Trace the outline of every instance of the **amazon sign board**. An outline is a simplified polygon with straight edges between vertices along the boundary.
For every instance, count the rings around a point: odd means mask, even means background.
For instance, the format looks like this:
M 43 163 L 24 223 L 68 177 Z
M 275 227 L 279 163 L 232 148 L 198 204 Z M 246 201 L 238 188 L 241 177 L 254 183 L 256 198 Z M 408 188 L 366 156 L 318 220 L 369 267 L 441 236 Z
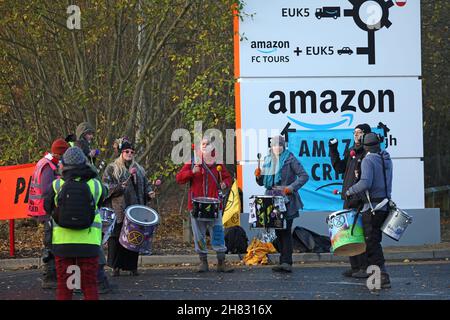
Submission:
M 273 0 L 269 1 L 247 0 L 234 23 L 235 75 L 238 80 L 236 84 L 236 113 L 238 173 L 239 182 L 244 194 L 244 210 L 248 209 L 248 199 L 251 195 L 264 193 L 264 189 L 256 184 L 253 173 L 257 165 L 257 153 L 268 154 L 268 138 L 279 133 L 287 138 L 289 150 L 293 152 L 308 172 L 311 180 L 299 191 L 307 210 L 337 210 L 342 208 L 340 197 L 333 194 L 334 189 L 341 190 L 342 176 L 333 172 L 327 143 L 330 138 L 338 138 L 340 155 L 353 144 L 353 130 L 356 125 L 366 123 L 385 137 L 383 146 L 390 154 L 394 164 L 393 199 L 402 208 L 419 209 L 424 207 L 423 136 L 422 101 L 420 0 Z
M 424 208 L 424 201 L 423 150 L 421 92 L 421 81 L 416 78 L 361 78 L 356 81 L 352 78 L 312 79 L 299 78 L 297 79 L 253 79 L 240 82 L 241 128 L 240 142 L 241 150 L 242 179 L 244 196 L 244 208 L 248 208 L 248 200 L 251 195 L 263 193 L 265 189 L 256 185 L 253 173 L 256 167 L 258 152 L 264 156 L 268 153 L 269 137 L 278 134 L 284 135 L 287 139 L 287 147 L 300 161 L 311 178 L 300 191 L 306 210 L 338 210 L 342 208 L 342 200 L 332 192 L 341 189 L 343 175 L 337 175 L 331 165 L 328 146 L 329 139 L 336 138 L 341 156 L 353 143 L 353 129 L 357 124 L 366 123 L 370 125 L 373 131 L 386 136 L 382 147 L 389 152 L 394 162 L 393 198 L 401 208 Z
M 325 79 L 319 78 L 300 78 L 293 80 L 248 80 L 240 82 L 241 126 L 242 131 L 240 144 L 242 145 L 240 161 L 255 161 L 258 152 L 264 154 L 267 149 L 267 137 L 258 133 L 267 131 L 267 136 L 281 133 L 294 132 L 298 130 L 328 130 L 353 129 L 357 124 L 368 123 L 371 127 L 376 128 L 380 122 L 387 127 L 388 131 L 385 140 L 387 148 L 393 158 L 423 158 L 422 110 L 421 81 L 416 78 L 362 78 L 358 79 L 346 78 Z
M 421 51 L 420 0 L 405 0 L 401 1 L 379 0 L 274 0 L 267 1 L 255 0 L 247 0 L 241 13 L 242 19 L 238 26 L 241 39 L 239 43 L 240 59 L 240 77 L 293 77 L 316 76 L 421 76 Z

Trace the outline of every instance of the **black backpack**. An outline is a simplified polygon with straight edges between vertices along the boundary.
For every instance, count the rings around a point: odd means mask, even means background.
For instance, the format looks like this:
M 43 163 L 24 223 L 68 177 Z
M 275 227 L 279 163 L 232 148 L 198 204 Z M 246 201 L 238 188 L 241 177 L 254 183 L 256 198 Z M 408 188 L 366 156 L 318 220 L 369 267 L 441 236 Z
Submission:
M 248 239 L 244 229 L 239 226 L 232 226 L 234 227 L 227 228 L 225 232 L 225 244 L 227 248 L 227 253 L 238 254 L 242 254 L 247 253 Z
M 58 193 L 54 219 L 59 226 L 72 229 L 85 229 L 90 227 L 95 219 L 96 207 L 94 198 L 86 181 L 77 181 L 72 179 L 65 182 Z

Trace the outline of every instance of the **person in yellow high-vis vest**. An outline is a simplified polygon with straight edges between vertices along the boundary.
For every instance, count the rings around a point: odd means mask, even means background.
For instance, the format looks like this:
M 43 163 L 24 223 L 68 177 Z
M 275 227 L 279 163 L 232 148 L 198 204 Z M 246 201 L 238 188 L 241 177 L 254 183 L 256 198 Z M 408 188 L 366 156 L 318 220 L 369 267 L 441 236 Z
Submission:
M 51 190 L 46 194 L 44 206 L 47 213 L 52 214 L 53 221 L 52 248 L 55 256 L 57 277 L 57 300 L 70 300 L 74 289 L 82 289 L 85 300 L 98 300 L 98 294 L 97 278 L 99 254 L 102 237 L 102 222 L 97 210 L 102 203 L 107 192 L 102 183 L 95 178 L 96 174 L 88 164 L 83 151 L 77 147 L 72 147 L 67 150 L 62 159 L 62 177 L 54 181 Z

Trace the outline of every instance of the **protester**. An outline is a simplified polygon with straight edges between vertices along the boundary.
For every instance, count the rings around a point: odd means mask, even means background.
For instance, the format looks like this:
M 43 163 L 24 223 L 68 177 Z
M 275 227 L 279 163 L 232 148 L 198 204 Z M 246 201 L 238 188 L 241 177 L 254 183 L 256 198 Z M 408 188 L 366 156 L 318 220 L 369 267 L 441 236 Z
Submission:
M 293 251 L 292 236 L 292 228 L 293 220 L 299 216 L 299 210 L 303 209 L 303 204 L 298 191 L 309 179 L 308 175 L 301 164 L 293 154 L 286 149 L 285 139 L 281 136 L 276 136 L 271 139 L 270 146 L 270 152 L 264 159 L 263 169 L 257 168 L 255 174 L 257 184 L 266 188 L 265 195 L 283 195 L 287 197 L 286 210 L 286 229 L 276 229 L 275 231 L 279 244 L 280 259 L 278 265 L 271 269 L 276 272 L 292 272 L 292 255 Z
M 51 249 L 51 243 L 52 227 L 51 216 L 46 213 L 44 207 L 44 195 L 50 191 L 52 187 L 52 182 L 59 176 L 59 162 L 63 154 L 69 147 L 65 140 L 61 139 L 57 139 L 52 144 L 50 153 L 45 153 L 44 157 L 39 160 L 33 173 L 31 182 L 28 206 L 28 215 L 36 218 L 39 222 L 44 224 L 44 238 L 43 242 L 44 246 L 42 258 L 44 265 L 42 284 L 42 289 L 55 289 L 57 284 L 54 256 Z
M 124 221 L 126 208 L 132 205 L 147 205 L 148 200 L 155 197 L 155 192 L 153 192 L 146 175 L 145 171 L 135 160 L 135 149 L 132 143 L 126 139 L 122 139 L 118 147 L 120 154 L 115 161 L 107 166 L 103 175 L 103 181 L 109 189 L 108 198 L 116 215 L 116 223 L 113 231 L 108 241 L 108 259 L 107 264 L 113 268 L 113 276 L 120 276 L 120 270 L 130 271 L 131 275 L 135 276 L 139 275 L 137 268 L 139 253 L 124 248 L 119 241 L 119 237 Z
M 388 151 L 381 151 L 380 143 L 383 139 L 374 133 L 368 133 L 363 136 L 362 140 L 362 144 L 367 154 L 362 161 L 361 168 L 361 178 L 356 184 L 348 188 L 345 194 L 347 199 L 351 200 L 356 196 L 360 198 L 364 198 L 364 204 L 362 208 L 362 220 L 367 249 L 366 248 L 369 265 L 375 265 L 379 267 L 381 271 L 381 288 L 391 288 L 390 279 L 385 266 L 385 261 L 381 244 L 382 238 L 382 233 L 381 228 L 387 217 L 389 209 L 387 204 L 375 211 L 371 211 L 385 199 L 390 199 L 391 195 L 392 186 L 393 164 Z
M 53 219 L 52 246 L 56 261 L 57 281 L 57 300 L 71 300 L 74 287 L 69 287 L 68 280 L 72 273 L 70 267 L 77 265 L 80 270 L 79 274 L 81 287 L 85 300 L 98 300 L 98 293 L 97 280 L 99 252 L 102 234 L 101 218 L 97 211 L 98 207 L 102 204 L 106 190 L 99 180 L 95 179 L 96 174 L 86 162 L 86 158 L 81 149 L 77 147 L 71 147 L 64 154 L 62 158 L 62 177 L 53 181 L 51 190 L 45 195 L 45 209 L 48 214 L 52 214 Z
M 95 167 L 96 156 L 97 157 L 100 151 L 96 149 L 92 149 L 92 142 L 94 138 L 95 131 L 92 125 L 88 122 L 82 122 L 77 126 L 76 131 L 76 137 L 77 139 L 76 144 L 83 152 L 88 159 L 90 164 Z
M 186 163 L 176 175 L 176 181 L 180 184 L 190 183 L 190 187 L 188 193 L 188 209 L 190 213 L 195 246 L 195 251 L 199 254 L 200 264 L 197 272 L 205 272 L 209 271 L 207 256 L 208 251 L 206 233 L 207 229 L 211 238 L 211 244 L 212 248 L 216 253 L 218 262 L 217 269 L 218 272 L 231 272 L 235 270 L 226 266 L 225 257 L 227 249 L 225 245 L 224 234 L 224 229 L 222 221 L 223 205 L 221 202 L 216 218 L 205 220 L 193 216 L 193 206 L 192 199 L 198 197 L 207 197 L 222 200 L 219 194 L 219 190 L 224 190 L 232 185 L 232 178 L 224 166 L 216 164 L 215 151 L 209 138 L 204 138 L 201 142 L 201 146 L 194 152 L 198 152 L 198 164 L 191 160 L 191 163 Z
M 354 145 L 344 153 L 344 159 L 341 159 L 338 151 L 338 141 L 334 138 L 329 141 L 330 156 L 333 167 L 337 173 L 341 174 L 344 173 L 341 196 L 344 200 L 343 209 L 353 209 L 360 211 L 363 203 L 361 199 L 355 198 L 351 200 L 345 199 L 345 194 L 349 187 L 359 181 L 361 174 L 361 163 L 366 153 L 361 143 L 361 139 L 363 135 L 371 132 L 371 128 L 367 123 L 356 125 L 353 134 Z M 366 270 L 368 266 L 367 253 L 363 253 L 349 258 L 351 268 L 342 273 L 345 277 L 364 278 L 368 277 Z

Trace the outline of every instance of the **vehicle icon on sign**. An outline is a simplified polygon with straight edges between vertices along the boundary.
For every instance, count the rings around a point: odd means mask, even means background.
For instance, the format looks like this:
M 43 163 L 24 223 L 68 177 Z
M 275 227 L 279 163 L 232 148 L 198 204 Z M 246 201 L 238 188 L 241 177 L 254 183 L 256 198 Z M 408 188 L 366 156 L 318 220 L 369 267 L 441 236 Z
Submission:
M 326 18 L 331 18 L 338 19 L 336 18 L 340 17 L 340 7 L 323 7 L 321 8 L 317 8 L 315 14 L 315 15 L 317 19 Z
M 350 55 L 354 53 L 353 52 L 349 47 L 343 47 L 343 48 L 338 50 L 337 52 L 339 55 L 346 54 Z

